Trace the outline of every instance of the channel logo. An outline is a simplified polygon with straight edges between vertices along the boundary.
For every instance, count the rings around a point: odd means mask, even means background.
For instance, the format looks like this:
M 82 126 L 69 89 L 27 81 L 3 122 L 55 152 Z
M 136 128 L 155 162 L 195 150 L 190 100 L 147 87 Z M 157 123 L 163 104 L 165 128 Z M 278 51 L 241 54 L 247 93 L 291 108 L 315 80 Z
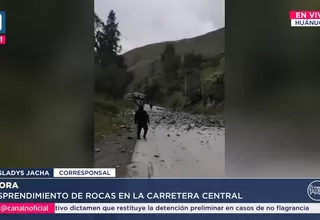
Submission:
M 6 32 L 6 15 L 5 11 L 0 11 L 0 34 L 5 34 Z
M 320 180 L 316 180 L 312 182 L 308 185 L 307 192 L 307 193 L 310 199 L 314 201 L 320 201 Z
M 291 23 L 291 27 L 320 27 L 320 11 L 313 10 L 309 10 L 307 11 L 290 11 L 289 18 L 290 16 Z

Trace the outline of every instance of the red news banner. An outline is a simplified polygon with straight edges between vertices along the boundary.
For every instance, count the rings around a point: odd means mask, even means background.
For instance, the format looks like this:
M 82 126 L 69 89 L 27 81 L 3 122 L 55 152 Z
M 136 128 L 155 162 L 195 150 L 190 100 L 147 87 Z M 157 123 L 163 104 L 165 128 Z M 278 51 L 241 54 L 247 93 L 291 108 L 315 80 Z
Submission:
M 290 11 L 289 16 L 289 17 L 291 21 L 291 26 L 294 27 L 320 27 L 320 10 L 305 10 L 303 11 Z
M 0 35 L 0 46 L 2 44 L 6 44 L 6 35 Z
M 55 204 L 53 203 L 0 203 L 0 214 L 54 214 L 55 212 Z

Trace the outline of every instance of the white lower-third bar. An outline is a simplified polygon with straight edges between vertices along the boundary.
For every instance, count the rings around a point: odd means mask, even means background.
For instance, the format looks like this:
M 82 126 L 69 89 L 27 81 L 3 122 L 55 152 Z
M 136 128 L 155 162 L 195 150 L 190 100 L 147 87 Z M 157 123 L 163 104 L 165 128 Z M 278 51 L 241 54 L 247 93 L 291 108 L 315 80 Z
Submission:
M 291 19 L 291 26 L 294 27 L 320 27 L 320 19 Z
M 320 213 L 320 203 L 147 203 L 149 204 L 143 203 L 55 203 L 55 213 L 58 214 L 313 214 Z
M 53 175 L 54 177 L 63 178 L 108 178 L 116 177 L 116 169 L 114 168 L 54 168 Z

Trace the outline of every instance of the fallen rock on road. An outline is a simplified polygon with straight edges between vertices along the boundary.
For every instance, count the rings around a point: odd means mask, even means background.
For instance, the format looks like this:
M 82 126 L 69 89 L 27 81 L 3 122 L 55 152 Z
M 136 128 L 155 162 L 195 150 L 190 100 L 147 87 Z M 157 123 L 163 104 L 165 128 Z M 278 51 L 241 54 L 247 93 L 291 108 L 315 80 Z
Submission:
M 183 127 L 187 130 L 190 130 L 196 128 L 201 128 L 204 130 L 209 127 L 215 127 L 222 128 L 225 126 L 224 119 L 224 114 L 218 115 L 207 116 L 201 115 L 192 115 L 185 112 L 175 112 L 166 110 L 162 110 L 160 111 L 151 111 L 149 112 L 151 121 L 152 122 L 157 125 L 164 125 L 168 127 L 180 128 Z

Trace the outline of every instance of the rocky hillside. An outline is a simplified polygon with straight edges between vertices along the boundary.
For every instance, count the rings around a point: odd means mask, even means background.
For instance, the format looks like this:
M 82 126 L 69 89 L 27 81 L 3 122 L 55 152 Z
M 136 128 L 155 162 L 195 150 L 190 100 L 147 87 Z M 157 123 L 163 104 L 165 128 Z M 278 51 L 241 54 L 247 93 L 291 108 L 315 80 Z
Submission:
M 133 72 L 134 78 L 133 82 L 128 86 L 128 91 L 132 92 L 132 91 L 136 90 L 141 81 L 151 73 L 156 73 L 161 72 L 161 56 L 167 44 L 170 43 L 174 45 L 177 54 L 183 54 L 189 52 L 200 53 L 206 57 L 211 57 L 217 55 L 225 49 L 225 32 L 224 28 L 196 37 L 188 39 L 183 39 L 178 41 L 157 43 L 134 49 L 124 54 L 125 59 L 126 63 L 129 68 L 128 70 Z

